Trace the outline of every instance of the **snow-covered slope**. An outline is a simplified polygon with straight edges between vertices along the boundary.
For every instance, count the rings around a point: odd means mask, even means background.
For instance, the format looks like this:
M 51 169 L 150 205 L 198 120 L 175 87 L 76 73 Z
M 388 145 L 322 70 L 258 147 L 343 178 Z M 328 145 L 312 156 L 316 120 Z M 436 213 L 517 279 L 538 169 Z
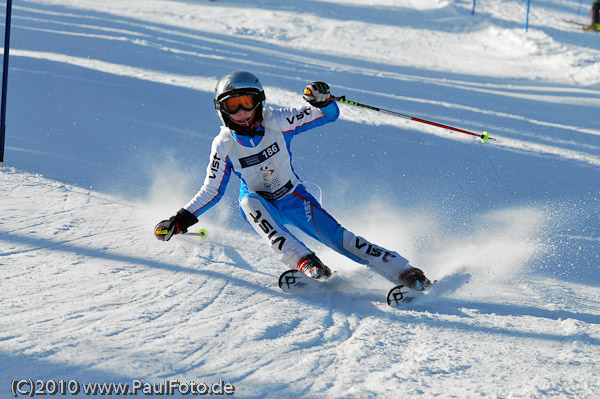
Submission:
M 532 4 L 529 32 L 525 33 L 525 2 L 491 0 L 479 3 L 471 16 L 472 2 L 447 0 L 207 1 L 28 0 L 14 3 L 5 163 L 0 172 L 0 379 L 5 397 L 15 379 L 121 383 L 172 381 L 233 384 L 237 397 L 435 397 L 596 398 L 600 392 L 596 363 L 600 355 L 600 207 L 599 36 L 579 31 L 562 19 L 585 21 L 587 13 L 576 0 L 553 0 Z M 396 249 L 438 281 L 431 295 L 403 310 L 393 310 L 382 302 L 391 282 L 307 239 L 310 246 L 339 273 L 326 291 L 294 297 L 280 291 L 275 281 L 284 268 L 239 216 L 235 177 L 221 202 L 197 224 L 210 232 L 207 241 L 178 236 L 164 244 L 152 238 L 152 226 L 175 213 L 202 184 L 211 141 L 219 122 L 211 103 L 216 78 L 236 69 L 248 69 L 262 78 L 270 105 L 302 105 L 301 90 L 310 80 L 327 80 L 336 95 L 477 132 L 486 130 L 498 141 L 482 144 L 475 138 L 341 104 L 341 121 L 300 135 L 292 144 L 297 170 L 323 189 L 323 205 L 345 226 L 379 244 Z

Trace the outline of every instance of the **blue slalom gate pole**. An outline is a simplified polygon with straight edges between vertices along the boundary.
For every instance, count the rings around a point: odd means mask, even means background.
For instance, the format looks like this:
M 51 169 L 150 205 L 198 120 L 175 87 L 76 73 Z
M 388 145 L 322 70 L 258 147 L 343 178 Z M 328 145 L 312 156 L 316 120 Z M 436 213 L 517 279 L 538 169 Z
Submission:
M 526 32 L 528 32 L 529 19 L 530 5 L 530 0 L 527 0 L 527 9 L 526 26 Z
M 472 15 L 473 15 L 475 14 L 476 0 L 473 1 Z
M 0 112 L 0 166 L 2 166 L 4 161 L 5 134 L 6 132 L 6 108 L 7 92 L 8 70 L 9 51 L 10 41 L 10 28 L 11 20 L 12 0 L 7 0 L 6 15 L 5 30 L 4 51 L 2 83 L 1 105 Z

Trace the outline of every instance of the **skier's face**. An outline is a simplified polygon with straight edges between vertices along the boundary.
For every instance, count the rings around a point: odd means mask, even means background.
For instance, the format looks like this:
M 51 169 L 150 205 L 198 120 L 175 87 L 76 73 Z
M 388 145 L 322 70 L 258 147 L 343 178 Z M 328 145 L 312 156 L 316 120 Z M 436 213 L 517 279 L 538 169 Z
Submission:
M 255 119 L 254 118 L 256 112 L 256 108 L 251 111 L 248 111 L 243 108 L 239 108 L 237 112 L 234 114 L 230 114 L 229 116 L 232 121 L 237 124 L 241 126 L 250 126 L 251 122 Z

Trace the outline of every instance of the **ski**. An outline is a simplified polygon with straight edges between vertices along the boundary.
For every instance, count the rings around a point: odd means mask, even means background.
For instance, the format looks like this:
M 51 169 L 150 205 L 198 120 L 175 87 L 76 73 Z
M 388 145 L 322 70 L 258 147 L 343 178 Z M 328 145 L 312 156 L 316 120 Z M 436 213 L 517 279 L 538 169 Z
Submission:
M 305 275 L 301 271 L 295 270 L 287 270 L 280 275 L 278 282 L 279 287 L 284 291 L 292 294 L 307 292 L 313 292 L 323 288 L 331 278 L 322 280 L 316 280 Z M 404 285 L 396 285 L 387 293 L 386 300 L 387 304 L 393 308 L 398 308 L 411 302 L 416 298 L 423 294 L 423 291 L 419 291 L 409 288 Z

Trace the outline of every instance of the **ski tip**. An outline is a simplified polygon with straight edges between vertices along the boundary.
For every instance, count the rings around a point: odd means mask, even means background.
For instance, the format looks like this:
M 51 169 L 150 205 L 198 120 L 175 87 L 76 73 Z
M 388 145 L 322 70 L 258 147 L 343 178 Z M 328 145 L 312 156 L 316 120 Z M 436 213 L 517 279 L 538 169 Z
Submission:
M 422 293 L 422 291 L 417 291 L 409 288 L 404 285 L 397 285 L 391 289 L 388 293 L 387 298 L 387 304 L 393 308 L 397 308 L 404 304 L 410 303 L 414 298 Z
M 278 281 L 278 285 L 283 291 L 288 292 L 292 292 L 298 289 L 300 289 L 308 285 L 309 279 L 300 272 L 294 269 L 285 271 L 281 274 Z

